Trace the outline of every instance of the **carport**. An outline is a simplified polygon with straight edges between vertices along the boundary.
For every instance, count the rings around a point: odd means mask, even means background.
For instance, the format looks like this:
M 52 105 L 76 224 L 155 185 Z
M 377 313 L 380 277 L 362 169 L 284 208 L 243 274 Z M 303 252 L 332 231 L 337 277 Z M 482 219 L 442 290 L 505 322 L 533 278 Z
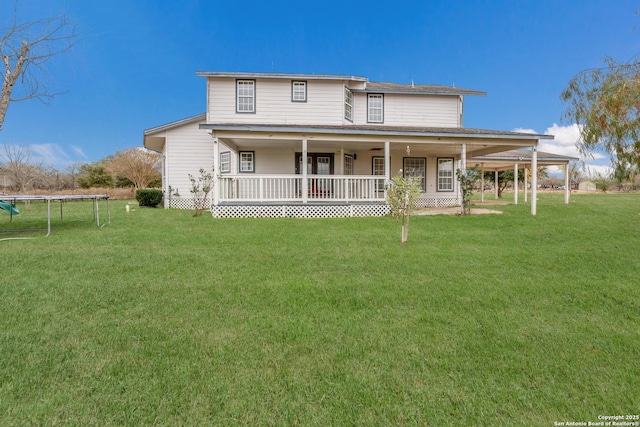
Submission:
M 479 165 L 482 172 L 481 193 L 481 201 L 484 202 L 484 172 L 489 171 L 495 171 L 495 181 L 494 186 L 497 199 L 498 193 L 498 172 L 512 169 L 514 172 L 514 204 L 518 204 L 519 191 L 518 188 L 518 170 L 524 167 L 524 201 L 527 202 L 528 193 L 527 188 L 527 171 L 532 169 L 533 157 L 533 153 L 531 149 L 523 149 L 521 150 L 511 150 L 487 155 L 483 155 L 472 157 L 468 161 L 473 164 Z M 567 172 L 569 162 L 579 160 L 578 158 L 550 153 L 537 151 L 535 160 L 537 167 L 542 166 L 559 166 L 564 167 L 564 203 L 568 205 L 570 194 L 569 176 Z

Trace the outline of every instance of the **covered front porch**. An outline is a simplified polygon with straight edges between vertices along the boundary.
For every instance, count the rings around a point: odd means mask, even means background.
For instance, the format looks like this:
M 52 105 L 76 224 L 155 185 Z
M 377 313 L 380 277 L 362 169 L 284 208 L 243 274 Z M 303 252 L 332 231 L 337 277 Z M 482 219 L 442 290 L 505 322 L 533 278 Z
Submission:
M 539 135 L 518 134 L 511 132 L 481 131 L 461 128 L 449 129 L 409 129 L 373 126 L 349 127 L 252 126 L 201 124 L 199 128 L 208 130 L 213 140 L 214 184 L 211 196 L 211 211 L 214 216 L 303 216 L 308 217 L 331 216 L 367 216 L 387 214 L 385 186 L 397 173 L 418 178 L 423 189 L 417 207 L 450 207 L 461 205 L 461 196 L 455 173 L 457 169 L 466 169 L 467 158 L 494 152 L 537 145 Z

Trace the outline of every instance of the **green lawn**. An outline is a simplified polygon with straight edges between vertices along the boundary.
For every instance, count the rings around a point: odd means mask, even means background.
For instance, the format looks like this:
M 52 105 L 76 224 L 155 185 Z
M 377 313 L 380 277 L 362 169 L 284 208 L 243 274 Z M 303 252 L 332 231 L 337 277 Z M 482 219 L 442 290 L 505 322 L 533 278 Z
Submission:
M 51 237 L 0 243 L 0 425 L 289 425 L 320 426 L 343 425 L 511 425 L 552 426 L 554 422 L 597 421 L 599 415 L 640 414 L 640 194 L 575 195 L 566 207 L 562 195 L 541 194 L 535 218 L 528 204 L 498 206 L 504 215 L 412 217 L 408 246 L 400 246 L 400 226 L 391 218 L 306 219 L 234 219 L 192 218 L 189 211 L 135 208 L 127 215 L 123 202 L 111 201 L 111 224 L 97 229 L 88 202 L 67 203 L 64 223 L 54 217 Z M 9 223 L 7 214 L 0 210 L 0 230 L 43 224 L 45 205 L 36 204 Z

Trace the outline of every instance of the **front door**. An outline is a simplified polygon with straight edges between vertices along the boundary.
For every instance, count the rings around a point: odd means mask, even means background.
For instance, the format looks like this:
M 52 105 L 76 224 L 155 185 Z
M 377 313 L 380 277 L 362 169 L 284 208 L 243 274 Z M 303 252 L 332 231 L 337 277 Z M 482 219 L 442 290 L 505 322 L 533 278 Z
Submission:
M 334 174 L 334 153 L 307 153 L 307 174 L 330 175 Z M 295 156 L 295 174 L 301 174 L 302 153 L 296 151 Z
M 334 153 L 307 153 L 307 175 L 334 175 Z M 331 189 L 331 184 L 330 180 L 317 177 L 309 180 L 309 193 L 312 194 L 321 195 L 320 196 L 329 194 Z M 302 153 L 298 152 L 295 155 L 295 173 L 301 175 Z

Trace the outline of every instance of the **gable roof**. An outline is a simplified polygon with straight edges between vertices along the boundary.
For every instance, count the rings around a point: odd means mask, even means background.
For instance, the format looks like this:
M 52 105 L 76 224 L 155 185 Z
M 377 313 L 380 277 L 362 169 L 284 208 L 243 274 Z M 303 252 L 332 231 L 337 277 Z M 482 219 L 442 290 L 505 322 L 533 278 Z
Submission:
M 444 95 L 468 95 L 485 96 L 487 92 L 442 85 L 410 84 L 405 84 L 385 82 L 369 82 L 368 78 L 359 76 L 334 74 L 308 74 L 286 73 L 264 72 L 214 72 L 200 71 L 195 74 L 202 77 L 223 78 L 250 79 L 273 79 L 296 80 L 334 80 L 351 81 L 364 83 L 364 89 L 356 88 L 350 88 L 353 92 L 376 93 L 421 94 Z
M 206 113 L 202 113 L 200 114 L 181 119 L 165 124 L 150 128 L 143 131 L 143 135 L 146 136 L 151 135 L 158 132 L 164 131 L 191 123 L 200 121 L 204 121 L 206 118 Z
M 200 122 L 206 120 L 206 113 L 202 113 L 197 115 L 192 116 L 165 124 L 150 128 L 143 131 L 143 146 L 148 149 L 161 153 L 165 143 L 165 135 L 163 132 L 185 125 Z

